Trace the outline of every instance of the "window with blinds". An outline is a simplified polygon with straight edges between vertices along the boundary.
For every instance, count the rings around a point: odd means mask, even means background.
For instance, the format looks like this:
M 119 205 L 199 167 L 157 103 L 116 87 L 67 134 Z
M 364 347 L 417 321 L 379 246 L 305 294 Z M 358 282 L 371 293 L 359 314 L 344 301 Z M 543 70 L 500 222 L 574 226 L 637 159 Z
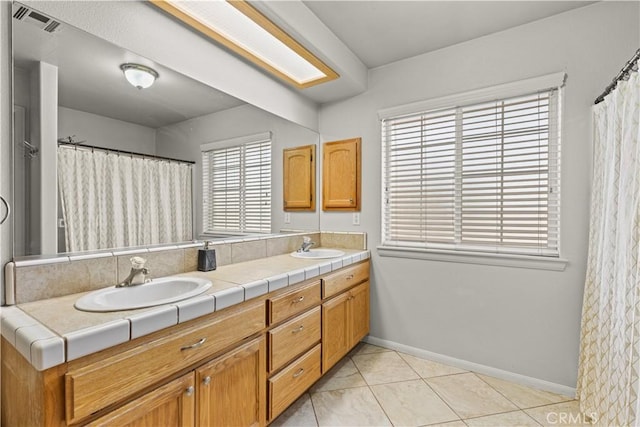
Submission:
M 559 89 L 553 89 L 522 96 L 478 104 L 460 106 L 387 118 L 382 121 L 383 157 L 383 245 L 410 248 L 425 248 L 558 257 L 560 168 L 559 155 Z
M 218 232 L 267 233 L 271 232 L 271 140 L 267 139 L 221 148 L 202 151 L 203 179 L 203 232 L 209 234 Z

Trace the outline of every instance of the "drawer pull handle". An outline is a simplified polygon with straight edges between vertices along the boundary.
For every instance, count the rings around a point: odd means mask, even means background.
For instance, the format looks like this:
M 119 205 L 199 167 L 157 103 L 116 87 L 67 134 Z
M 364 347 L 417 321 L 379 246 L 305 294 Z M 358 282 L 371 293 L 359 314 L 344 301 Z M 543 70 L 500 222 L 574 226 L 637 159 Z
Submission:
M 193 386 L 189 386 L 185 391 L 185 394 L 188 396 L 192 396 L 195 390 Z
M 292 331 L 293 334 L 296 334 L 300 332 L 304 329 L 304 325 L 300 325 L 299 327 L 293 330 Z
M 293 378 L 297 378 L 303 374 L 304 373 L 304 369 L 302 368 L 300 368 L 297 372 L 293 374 Z
M 347 276 L 346 275 L 346 280 L 350 280 L 354 278 L 354 276 L 355 275 L 351 274 Z
M 304 300 L 304 296 L 300 296 L 300 297 L 296 299 L 291 303 L 296 304 L 297 304 L 303 301 Z
M 181 347 L 181 349 L 179 350 L 183 351 L 197 348 L 201 346 L 205 343 L 206 339 L 207 338 L 201 338 L 199 341 L 193 344 L 187 346 Z
M 202 382 L 203 382 L 204 385 L 209 385 L 211 381 L 211 378 L 212 377 L 208 376 L 204 378 Z

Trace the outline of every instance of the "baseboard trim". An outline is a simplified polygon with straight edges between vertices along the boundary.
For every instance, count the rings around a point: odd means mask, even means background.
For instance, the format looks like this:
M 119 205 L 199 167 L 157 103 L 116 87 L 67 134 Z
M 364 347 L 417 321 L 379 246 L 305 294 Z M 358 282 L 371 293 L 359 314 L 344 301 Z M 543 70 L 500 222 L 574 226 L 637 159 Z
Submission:
M 576 392 L 575 388 L 523 375 L 480 364 L 436 353 L 372 336 L 368 336 L 363 339 L 364 342 L 398 351 L 415 356 L 482 374 L 491 376 L 515 383 L 570 397 L 575 398 Z

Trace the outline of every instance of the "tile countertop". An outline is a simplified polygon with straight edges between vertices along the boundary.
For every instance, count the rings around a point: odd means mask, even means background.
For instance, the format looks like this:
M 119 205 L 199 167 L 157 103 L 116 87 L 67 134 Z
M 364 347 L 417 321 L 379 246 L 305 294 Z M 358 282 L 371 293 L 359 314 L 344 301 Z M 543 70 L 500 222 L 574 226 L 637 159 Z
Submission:
M 36 369 L 41 371 L 148 334 L 225 308 L 230 306 L 338 269 L 371 257 L 369 250 L 358 250 L 340 249 L 345 252 L 345 256 L 328 259 L 305 259 L 295 258 L 287 254 L 222 266 L 211 272 L 195 271 L 178 275 L 204 278 L 212 281 L 212 287 L 202 295 L 165 305 L 142 309 L 101 313 L 79 311 L 74 306 L 75 301 L 86 293 L 80 293 L 8 307 L 2 307 L 1 318 L 1 333 Z

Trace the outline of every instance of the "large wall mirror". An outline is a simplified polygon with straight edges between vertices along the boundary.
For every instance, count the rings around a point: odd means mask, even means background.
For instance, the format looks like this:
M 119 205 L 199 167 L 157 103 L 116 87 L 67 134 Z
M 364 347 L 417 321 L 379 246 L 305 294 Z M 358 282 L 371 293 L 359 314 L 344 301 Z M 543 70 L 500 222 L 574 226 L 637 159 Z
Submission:
M 282 152 L 285 148 L 319 143 L 318 134 L 185 76 L 178 71 L 153 62 L 29 7 L 14 2 L 12 25 L 13 46 L 14 166 L 13 246 L 15 258 L 30 255 L 51 255 L 69 251 L 65 217 L 62 207 L 59 169 L 71 167 L 59 158 L 59 147 L 77 143 L 76 151 L 98 151 L 111 155 L 147 159 L 158 156 L 191 162 L 191 195 L 174 203 L 191 203 L 191 240 L 203 239 L 203 205 L 211 204 L 212 200 L 203 200 L 203 145 L 214 150 L 219 142 L 221 150 L 234 141 L 250 140 L 256 135 L 267 135 L 271 141 L 270 191 L 270 231 L 276 233 L 284 229 L 315 230 L 319 228 L 319 212 L 292 213 L 287 224 L 282 207 Z M 140 64 L 154 69 L 159 75 L 156 81 L 150 88 L 138 89 L 127 82 L 120 65 L 128 63 Z M 159 214 L 141 209 L 138 202 L 110 200 L 116 196 L 108 195 L 109 200 L 94 203 L 110 206 L 121 204 L 139 221 L 149 221 Z M 85 180 L 98 180 L 102 173 L 115 173 L 116 167 L 106 166 L 106 171 L 74 176 L 70 188 L 81 188 Z M 113 227 L 113 234 L 127 232 L 131 224 L 125 220 Z M 79 157 L 72 160 L 91 170 L 90 162 Z M 149 183 L 148 191 L 163 193 Z M 94 196 L 99 201 L 104 192 L 98 191 Z M 92 227 L 88 220 L 79 227 Z M 119 248 L 128 244 L 113 244 Z M 235 185 L 232 179 L 227 185 Z

